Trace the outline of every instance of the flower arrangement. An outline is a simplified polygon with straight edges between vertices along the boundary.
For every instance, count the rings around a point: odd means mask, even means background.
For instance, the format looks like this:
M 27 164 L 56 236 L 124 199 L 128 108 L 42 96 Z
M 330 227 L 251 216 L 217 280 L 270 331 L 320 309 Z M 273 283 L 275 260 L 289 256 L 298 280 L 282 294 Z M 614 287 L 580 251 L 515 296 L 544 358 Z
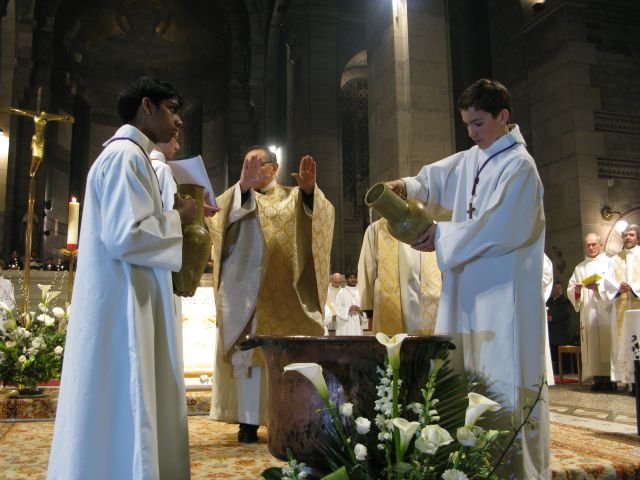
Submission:
M 35 390 L 38 384 L 60 378 L 68 318 L 69 308 L 52 307 L 51 302 L 59 295 L 60 291 L 50 291 L 51 285 L 38 285 L 41 291 L 41 297 L 36 311 L 17 313 L 0 301 L 0 309 L 6 313 L 7 318 L 4 322 L 4 327 L 0 332 L 0 379 L 5 385 L 12 385 L 20 389 Z
M 496 412 L 501 408 L 500 404 L 475 392 L 469 392 L 473 384 L 467 377 L 454 374 L 442 358 L 431 359 L 426 384 L 421 388 L 419 400 L 402 405 L 404 389 L 400 377 L 400 348 L 407 334 L 397 334 L 392 339 L 379 332 L 375 338 L 388 349 L 385 369 L 378 367 L 377 398 L 374 403 L 375 418 L 371 420 L 363 416 L 357 416 L 354 405 L 348 402 L 337 405 L 330 399 L 321 366 L 314 363 L 293 363 L 284 368 L 285 372 L 298 372 L 311 381 L 321 398 L 331 422 L 323 434 L 322 445 L 318 445 L 327 460 L 331 473 L 322 477 L 323 480 L 427 480 L 498 479 L 495 469 L 500 463 L 522 426 L 518 428 L 507 443 L 508 430 L 485 429 L 475 424 L 487 411 Z M 311 469 L 303 463 L 297 462 L 289 451 L 289 463 L 283 468 L 271 468 L 261 472 L 264 479 L 271 480 L 311 478 Z M 440 403 L 435 391 L 447 392 L 447 402 Z

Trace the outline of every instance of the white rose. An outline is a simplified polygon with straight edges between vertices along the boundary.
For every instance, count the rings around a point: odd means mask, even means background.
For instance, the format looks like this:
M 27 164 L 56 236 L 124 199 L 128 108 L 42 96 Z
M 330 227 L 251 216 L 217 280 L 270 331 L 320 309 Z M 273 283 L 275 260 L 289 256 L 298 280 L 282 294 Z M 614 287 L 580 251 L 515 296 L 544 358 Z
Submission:
M 45 317 L 44 320 L 45 326 L 53 326 L 55 323 L 55 318 L 45 314 L 44 317 Z
M 54 354 L 59 356 L 62 355 L 64 348 L 61 346 L 56 346 L 54 350 Z
M 354 452 L 357 460 L 359 461 L 363 461 L 366 459 L 367 455 L 367 447 L 359 443 L 357 443 L 354 448 Z
M 347 402 L 340 405 L 340 414 L 348 418 L 352 416 L 353 414 L 353 404 L 349 402 Z
M 370 431 L 371 423 L 367 418 L 362 417 L 358 417 L 355 421 L 356 427 L 357 432 L 362 435 L 366 434 Z
M 453 440 L 449 432 L 438 425 L 427 425 L 421 432 L 419 437 L 416 441 L 415 445 L 417 449 L 424 453 L 432 455 L 436 452 L 439 447 L 450 444 Z
M 456 436 L 458 440 L 463 446 L 470 447 L 474 447 L 477 443 L 484 430 L 479 427 L 459 427 L 456 432 Z
M 53 316 L 59 319 L 63 317 L 65 315 L 65 311 L 63 308 L 59 307 L 54 307 L 52 310 Z
M 23 335 L 25 339 L 26 338 L 30 338 L 32 335 L 30 331 L 26 330 L 25 330 Z

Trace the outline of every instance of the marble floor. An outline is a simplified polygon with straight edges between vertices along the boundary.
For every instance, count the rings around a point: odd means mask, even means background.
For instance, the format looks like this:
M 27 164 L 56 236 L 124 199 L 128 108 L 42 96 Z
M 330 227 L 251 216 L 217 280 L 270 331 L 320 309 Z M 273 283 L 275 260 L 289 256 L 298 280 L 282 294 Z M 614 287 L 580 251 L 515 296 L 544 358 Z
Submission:
M 550 387 L 550 417 L 551 421 L 578 427 L 584 427 L 607 432 L 637 435 L 635 398 L 620 389 L 616 392 L 595 392 L 590 390 L 590 385 L 580 385 L 575 382 Z

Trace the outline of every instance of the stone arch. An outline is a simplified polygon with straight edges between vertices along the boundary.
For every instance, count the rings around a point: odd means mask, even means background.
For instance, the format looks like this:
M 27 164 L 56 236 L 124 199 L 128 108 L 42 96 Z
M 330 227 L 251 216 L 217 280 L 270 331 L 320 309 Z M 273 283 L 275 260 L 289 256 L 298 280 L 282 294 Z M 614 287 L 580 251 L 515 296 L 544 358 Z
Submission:
M 343 219 L 345 240 L 344 261 L 347 268 L 356 268 L 358 260 L 362 236 L 366 227 L 370 222 L 369 213 L 363 199 L 369 184 L 369 141 L 368 108 L 367 51 L 361 50 L 351 57 L 345 65 L 340 78 L 339 109 L 340 129 L 340 152 L 342 171 L 342 185 Z

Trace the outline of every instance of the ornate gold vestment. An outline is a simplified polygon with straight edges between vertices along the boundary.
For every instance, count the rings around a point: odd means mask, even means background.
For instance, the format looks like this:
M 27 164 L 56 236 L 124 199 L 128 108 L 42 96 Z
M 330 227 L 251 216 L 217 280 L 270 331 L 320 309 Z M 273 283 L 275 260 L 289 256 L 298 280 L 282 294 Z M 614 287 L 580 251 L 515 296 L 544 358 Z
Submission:
M 255 212 L 263 241 L 261 264 L 248 266 L 248 270 L 261 278 L 246 278 L 247 285 L 257 281 L 255 309 L 236 309 L 231 318 L 218 318 L 219 332 L 224 335 L 225 325 L 231 322 L 242 327 L 243 331 L 234 344 L 250 332 L 252 317 L 256 318 L 255 335 L 323 335 L 323 308 L 327 292 L 326 284 L 329 277 L 330 254 L 334 222 L 334 208 L 319 188 L 315 187 L 312 213 L 303 205 L 302 194 L 298 187 L 276 186 L 264 194 L 254 192 L 256 204 Z M 243 296 L 246 292 L 220 292 L 221 273 L 225 266 L 221 261 L 223 252 L 230 246 L 225 244 L 234 240 L 228 238 L 229 216 L 234 195 L 234 186 L 217 198 L 221 211 L 208 222 L 213 245 L 213 278 L 217 307 L 220 294 Z M 254 365 L 263 365 L 261 351 L 254 355 Z M 232 344 L 224 353 L 232 353 Z
M 374 331 L 382 331 L 388 335 L 392 335 L 407 331 L 403 319 L 403 314 L 401 302 L 399 260 L 399 241 L 392 237 L 387 230 L 387 222 L 383 218 L 377 231 L 378 239 L 378 271 L 379 289 L 378 300 L 374 308 Z M 435 254 L 424 253 L 420 255 L 421 322 L 424 327 L 423 331 L 413 333 L 428 334 L 433 334 L 442 284 L 442 277 L 435 258 Z

